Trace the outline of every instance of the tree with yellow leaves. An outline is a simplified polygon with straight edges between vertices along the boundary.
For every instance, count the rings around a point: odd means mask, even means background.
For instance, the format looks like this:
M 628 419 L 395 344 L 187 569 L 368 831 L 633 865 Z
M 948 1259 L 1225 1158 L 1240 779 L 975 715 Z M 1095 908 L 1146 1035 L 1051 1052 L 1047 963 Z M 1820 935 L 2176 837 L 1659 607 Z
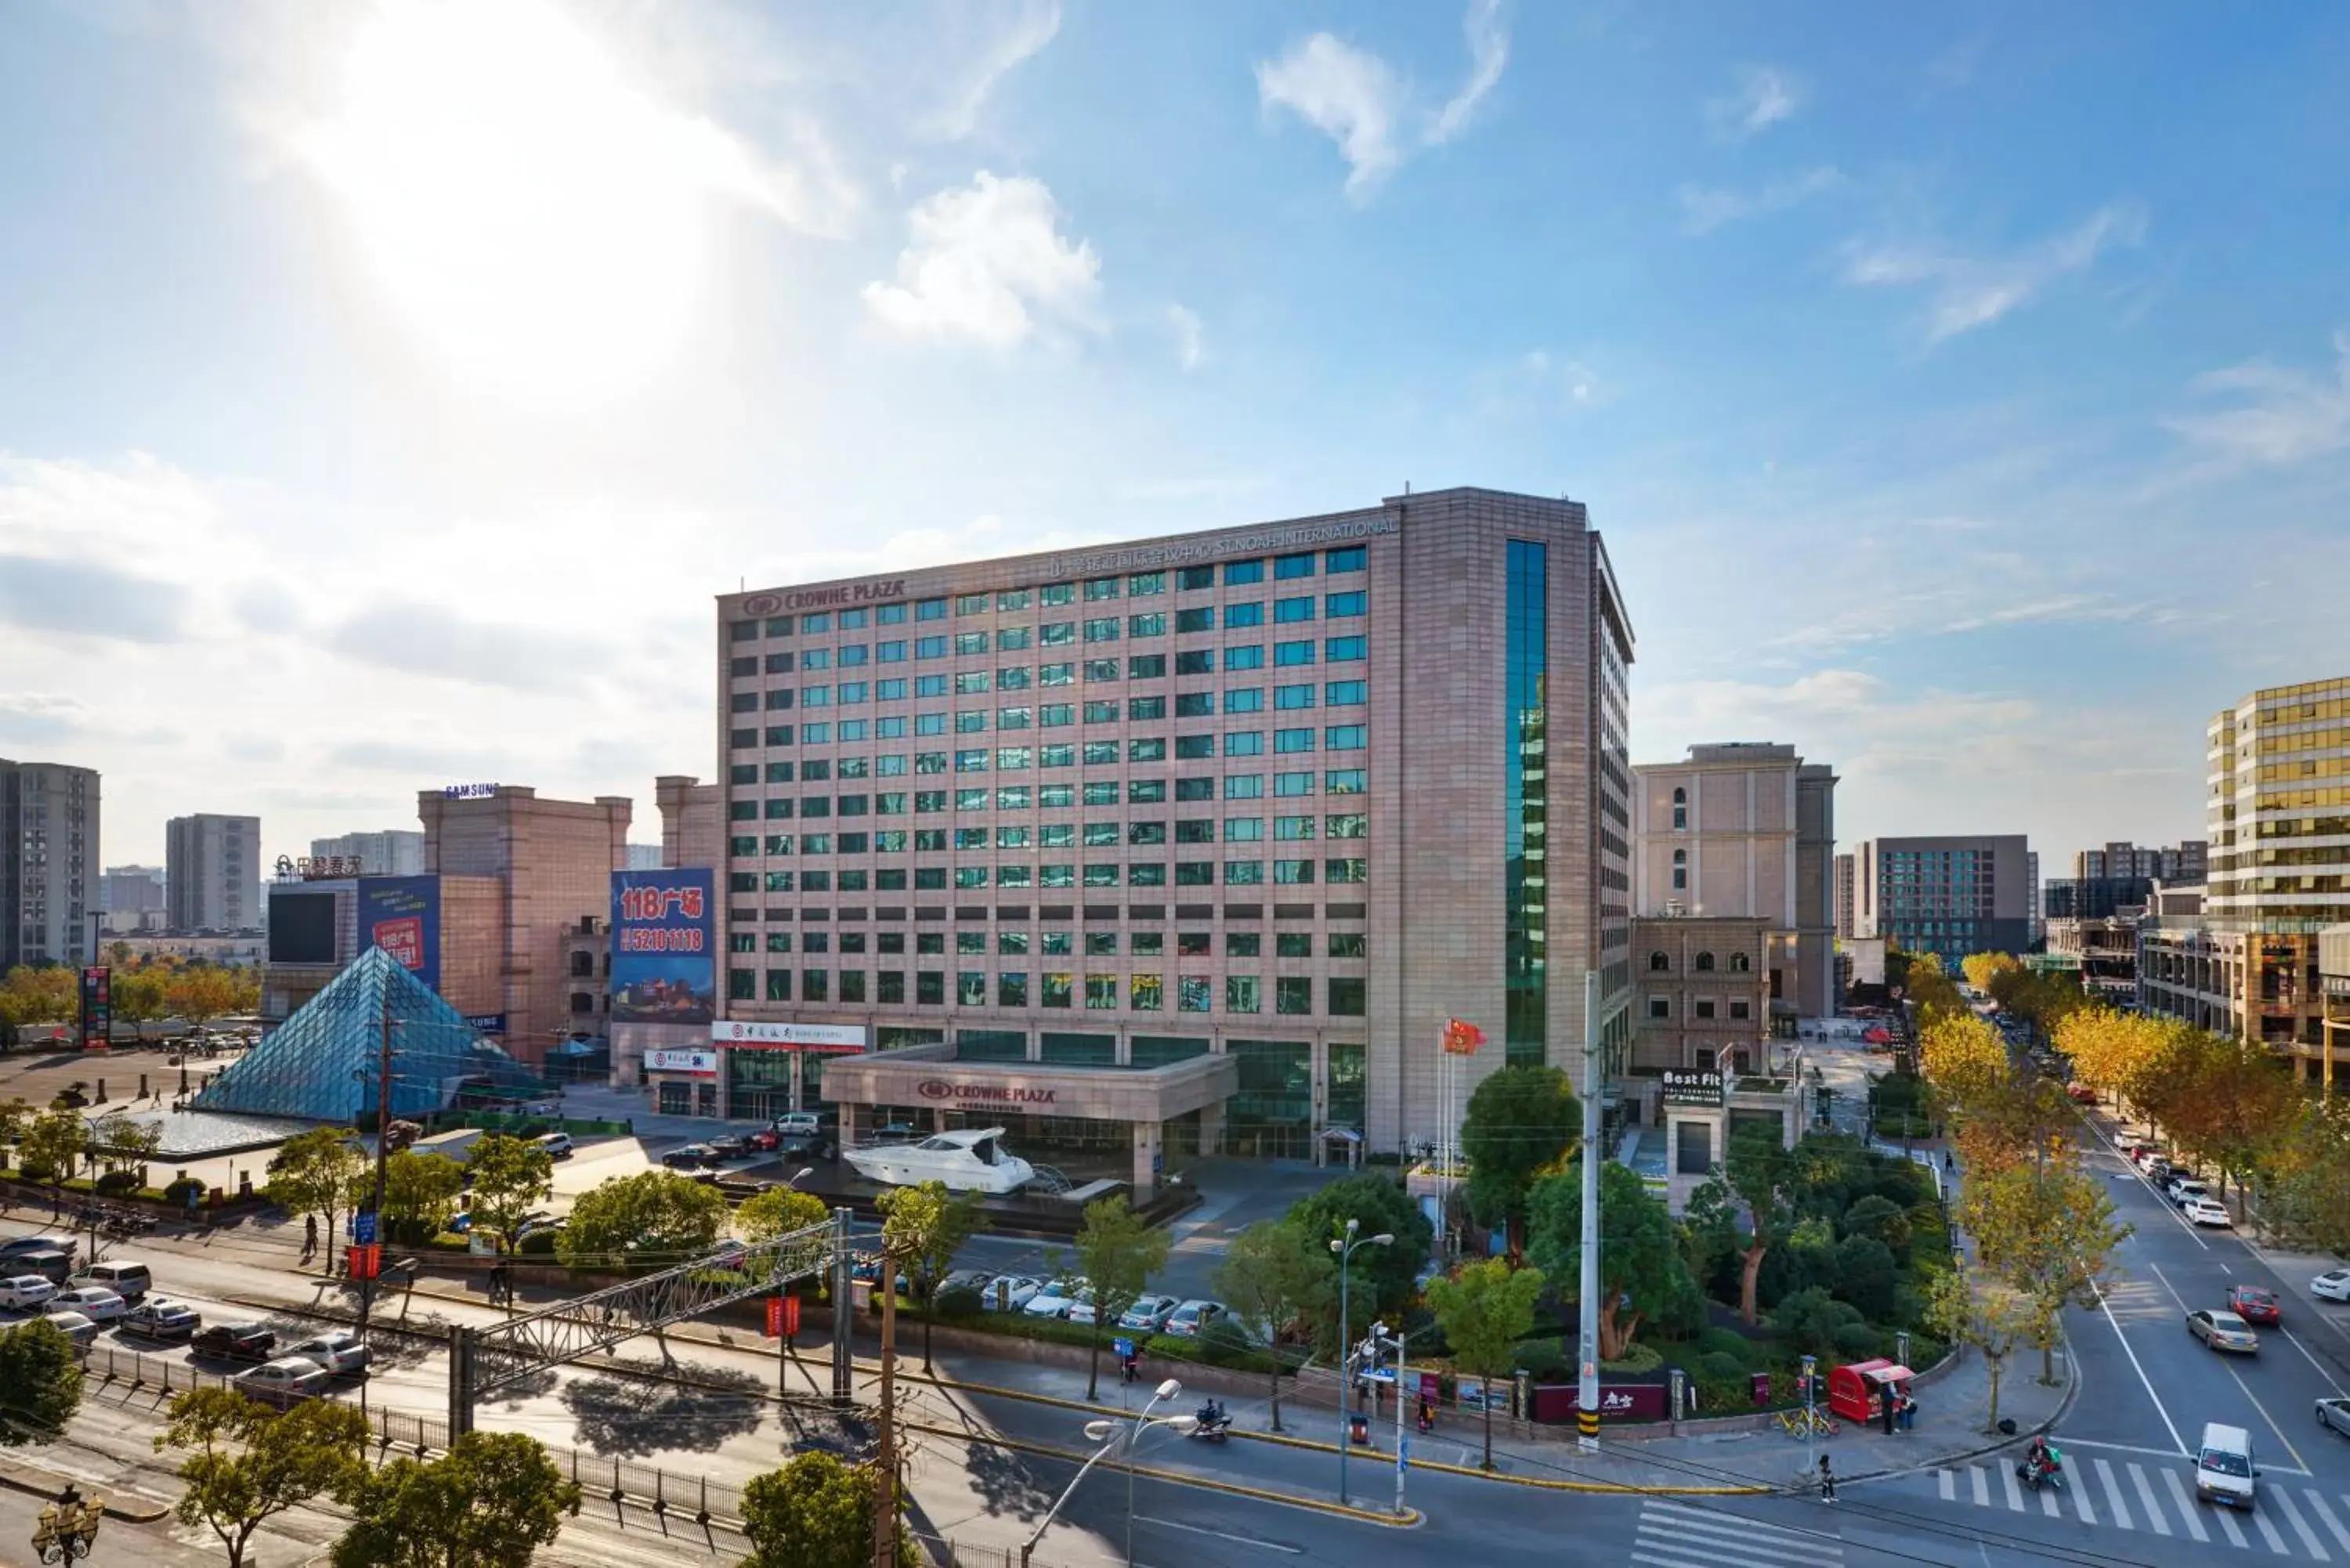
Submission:
M 1978 953 L 1966 955 L 1960 961 L 1961 971 L 1968 984 L 1979 991 L 1990 992 L 1996 978 L 2001 974 L 2019 971 L 2022 967 L 2020 961 L 2008 953 Z
M 2034 1158 L 1991 1170 L 1970 1170 L 1962 1190 L 1959 1218 L 1974 1240 L 1980 1261 L 2026 1303 L 2026 1336 L 2043 1355 L 2043 1384 L 2054 1383 L 2053 1348 L 2061 1333 L 2063 1311 L 2069 1305 L 2094 1305 L 2116 1247 L 2131 1233 L 2131 1226 L 2118 1221 L 2103 1183 L 2075 1167 L 2076 1144 L 2054 1136 L 2043 1141 Z

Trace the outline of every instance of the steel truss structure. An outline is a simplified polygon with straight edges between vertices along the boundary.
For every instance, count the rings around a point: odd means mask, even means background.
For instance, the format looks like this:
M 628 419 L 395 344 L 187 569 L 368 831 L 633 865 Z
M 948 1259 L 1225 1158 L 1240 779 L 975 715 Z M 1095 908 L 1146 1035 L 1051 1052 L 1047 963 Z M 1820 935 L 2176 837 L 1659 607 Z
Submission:
M 479 1399 L 541 1371 L 610 1349 L 622 1342 L 804 1280 L 847 1273 L 848 1210 L 842 1210 L 829 1220 L 756 1243 L 732 1243 L 702 1258 L 484 1328 L 458 1326 L 451 1332 L 450 1438 L 473 1429 L 473 1407 Z

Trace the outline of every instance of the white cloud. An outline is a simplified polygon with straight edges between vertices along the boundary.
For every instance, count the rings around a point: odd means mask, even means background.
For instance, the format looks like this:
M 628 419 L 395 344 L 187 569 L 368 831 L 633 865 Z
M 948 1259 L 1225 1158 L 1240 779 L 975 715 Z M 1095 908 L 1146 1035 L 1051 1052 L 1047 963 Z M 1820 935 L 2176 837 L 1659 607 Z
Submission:
M 1510 37 L 1500 20 L 1501 0 L 1471 0 L 1463 24 L 1471 58 L 1471 77 L 1457 94 L 1440 109 L 1424 138 L 1430 145 L 1447 142 L 1465 128 L 1478 105 L 1500 80 L 1509 57 Z
M 1719 134 L 1743 140 L 1794 115 L 1802 106 L 1805 89 L 1802 82 L 1774 67 L 1752 66 L 1741 67 L 1738 88 L 1731 94 L 1708 101 L 1705 115 Z
M 2196 381 L 2199 390 L 2238 398 L 2237 407 L 2171 419 L 2168 425 L 2224 462 L 2241 466 L 2287 466 L 2350 448 L 2350 333 L 2337 333 L 2333 340 L 2337 360 L 2331 379 L 2257 360 L 2206 374 Z
M 1351 170 L 1345 188 L 1357 202 L 1364 199 L 1400 161 L 1394 137 L 1400 89 L 1393 73 L 1382 60 L 1326 33 L 1317 33 L 1297 43 L 1281 58 L 1258 65 L 1256 75 L 1263 107 L 1288 109 L 1336 141 Z
M 1997 321 L 2065 276 L 2086 270 L 2110 247 L 2139 244 L 2147 223 L 2143 209 L 2128 202 L 2106 205 L 2075 227 L 2007 256 L 1967 257 L 1917 245 L 1884 244 L 1856 250 L 1845 268 L 1845 282 L 1866 286 L 1924 286 L 1931 292 L 1926 327 L 1930 344 Z
M 1751 192 L 1685 183 L 1676 190 L 1676 198 L 1682 209 L 1685 233 L 1702 235 L 1729 223 L 1779 213 L 1843 187 L 1847 182 L 1840 171 L 1832 166 L 1822 166 L 1774 181 Z
M 1165 312 L 1168 327 L 1175 340 L 1179 365 L 1187 371 L 1196 369 L 1205 358 L 1202 322 L 1197 313 L 1179 304 L 1170 304 Z
M 978 50 L 967 78 L 952 97 L 918 128 L 921 134 L 940 140 L 958 140 L 972 134 L 987 96 L 1003 77 L 1047 47 L 1056 36 L 1063 17 L 1058 0 L 1021 0 L 1010 23 Z
M 1047 186 L 1033 177 L 1001 178 L 981 170 L 970 188 L 943 190 L 920 202 L 910 214 L 910 243 L 898 259 L 895 283 L 873 282 L 861 291 L 867 305 L 884 324 L 909 336 L 971 338 L 994 346 L 1017 345 L 1044 322 L 1095 329 L 1100 259 L 1088 242 L 1069 243 L 1057 233 L 1061 214 Z

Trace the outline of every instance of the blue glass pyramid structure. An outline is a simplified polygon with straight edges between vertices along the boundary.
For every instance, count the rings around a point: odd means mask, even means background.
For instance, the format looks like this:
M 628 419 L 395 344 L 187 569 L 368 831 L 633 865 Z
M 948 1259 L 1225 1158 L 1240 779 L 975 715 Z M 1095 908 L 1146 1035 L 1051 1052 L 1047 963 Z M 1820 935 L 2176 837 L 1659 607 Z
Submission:
M 391 1114 L 413 1118 L 455 1106 L 460 1089 L 470 1086 L 528 1095 L 546 1086 L 537 1075 L 482 1037 L 452 1006 L 381 948 L 370 948 L 243 1058 L 224 1072 L 192 1101 L 193 1109 L 349 1124 L 375 1113 L 384 1031 L 389 1018 L 391 1035 Z

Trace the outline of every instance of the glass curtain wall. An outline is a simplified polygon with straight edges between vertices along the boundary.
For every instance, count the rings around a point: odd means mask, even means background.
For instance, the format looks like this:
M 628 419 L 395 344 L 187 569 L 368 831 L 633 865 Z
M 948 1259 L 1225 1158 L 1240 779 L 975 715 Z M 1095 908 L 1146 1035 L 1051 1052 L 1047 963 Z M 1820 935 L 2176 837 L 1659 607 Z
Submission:
M 1541 1064 L 1546 1060 L 1545 702 L 1547 669 L 1547 546 L 1536 542 L 1513 540 L 1507 543 L 1504 694 L 1505 712 L 1505 846 L 1504 899 L 1505 1062 L 1511 1065 Z

